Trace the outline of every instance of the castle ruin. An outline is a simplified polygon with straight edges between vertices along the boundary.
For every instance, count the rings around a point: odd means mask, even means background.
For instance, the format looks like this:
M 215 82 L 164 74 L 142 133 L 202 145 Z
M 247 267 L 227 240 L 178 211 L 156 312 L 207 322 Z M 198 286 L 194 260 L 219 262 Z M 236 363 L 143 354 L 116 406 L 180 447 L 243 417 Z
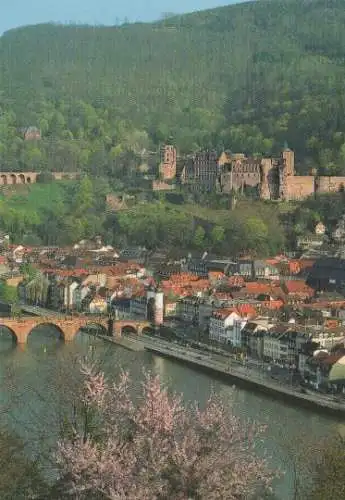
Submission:
M 295 168 L 295 156 L 293 151 L 286 146 L 278 157 L 248 157 L 242 153 L 235 154 L 224 152 L 219 156 L 216 151 L 201 151 L 184 158 L 182 170 L 177 169 L 177 156 L 175 147 L 171 145 L 165 145 L 161 150 L 159 169 L 159 179 L 153 183 L 153 190 L 173 188 L 170 183 L 176 179 L 179 170 L 178 181 L 192 191 L 200 191 L 209 192 L 216 191 L 220 193 L 229 194 L 251 188 L 256 189 L 261 200 L 295 201 L 304 199 L 311 195 L 334 192 L 344 190 L 345 182 L 345 177 L 327 176 L 318 176 L 315 169 L 308 175 L 296 175 Z
M 304 176 L 296 175 L 294 152 L 288 148 L 284 148 L 279 158 L 248 158 L 243 155 L 228 155 L 228 161 L 224 163 L 220 167 L 218 188 L 221 193 L 230 193 L 234 191 L 244 190 L 247 187 L 256 187 L 259 193 L 259 197 L 264 200 L 275 200 L 286 201 L 301 200 L 311 195 L 340 191 L 344 189 L 345 183 L 345 177 L 325 176 L 317 176 L 315 171 L 312 175 Z

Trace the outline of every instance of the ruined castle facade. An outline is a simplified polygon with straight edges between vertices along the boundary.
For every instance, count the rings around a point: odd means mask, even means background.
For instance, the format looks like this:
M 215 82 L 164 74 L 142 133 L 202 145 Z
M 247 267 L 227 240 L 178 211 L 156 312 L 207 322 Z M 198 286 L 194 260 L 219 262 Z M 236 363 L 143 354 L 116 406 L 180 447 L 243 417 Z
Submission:
M 224 152 L 219 156 L 215 151 L 198 152 L 184 159 L 183 166 L 178 175 L 180 183 L 193 191 L 217 192 L 228 194 L 238 191 L 243 191 L 247 188 L 254 188 L 258 190 L 259 197 L 264 200 L 275 200 L 286 201 L 301 200 L 311 195 L 319 193 L 326 193 L 344 190 L 345 184 L 345 177 L 325 176 L 318 176 L 315 171 L 306 176 L 295 175 L 295 156 L 293 151 L 286 146 L 278 157 L 263 158 L 259 157 L 247 157 L 244 153 L 235 154 Z M 177 175 L 176 150 L 174 146 L 166 145 L 161 150 L 161 160 L 159 166 L 159 173 L 160 181 L 156 181 L 165 189 L 172 188 L 168 183 L 174 180 Z
M 304 176 L 296 175 L 295 170 L 295 163 L 294 152 L 286 147 L 278 158 L 248 158 L 243 155 L 234 155 L 234 157 L 229 156 L 229 161 L 220 166 L 219 177 L 219 184 L 218 188 L 221 192 L 228 193 L 235 191 L 242 190 L 246 187 L 258 187 L 260 199 L 286 201 L 297 200 L 301 200 L 311 195 L 319 193 L 326 193 L 344 190 L 345 184 L 345 177 L 325 176 L 317 176 L 315 171 L 311 173 L 313 175 Z

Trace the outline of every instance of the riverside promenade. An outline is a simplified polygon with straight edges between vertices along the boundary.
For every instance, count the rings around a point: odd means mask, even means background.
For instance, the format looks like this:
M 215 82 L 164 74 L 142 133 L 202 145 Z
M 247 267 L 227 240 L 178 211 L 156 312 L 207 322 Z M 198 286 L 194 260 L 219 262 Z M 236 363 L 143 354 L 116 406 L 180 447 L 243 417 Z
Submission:
M 245 388 L 264 394 L 271 398 L 279 399 L 291 405 L 303 406 L 312 410 L 339 416 L 345 418 L 345 401 L 340 401 L 331 396 L 311 392 L 303 393 L 298 388 L 270 379 L 269 373 L 253 369 L 249 369 L 222 356 L 204 352 L 188 347 L 183 347 L 157 337 L 153 338 L 146 335 L 123 337 L 119 339 L 101 335 L 96 335 L 106 341 L 134 351 L 147 351 L 159 356 L 165 357 L 180 363 L 188 365 L 192 368 L 209 373 L 229 383 L 240 385 Z
M 264 372 L 238 365 L 220 355 L 216 355 L 209 353 L 200 352 L 199 350 L 187 347 L 182 347 L 178 345 L 164 340 L 143 335 L 139 338 L 133 336 L 127 339 L 124 346 L 124 339 L 117 339 L 101 336 L 106 340 L 126 348 L 137 351 L 144 350 L 160 356 L 165 357 L 190 366 L 201 371 L 205 371 L 218 377 L 225 381 L 237 384 L 252 390 L 263 393 L 270 397 L 282 400 L 289 404 L 293 404 L 306 407 L 315 411 L 324 412 L 342 417 L 345 416 L 345 401 L 340 401 L 331 396 L 324 395 L 311 392 L 307 393 L 303 393 L 297 388 L 292 387 L 287 384 L 278 382 L 269 378 L 269 374 Z
M 220 355 L 216 357 L 211 354 L 206 354 L 190 348 L 182 348 L 167 342 L 153 342 L 145 340 L 145 349 L 155 354 L 176 360 L 221 377 L 222 379 L 240 382 L 242 385 L 280 399 L 316 410 L 323 411 L 341 416 L 345 416 L 345 402 L 337 400 L 334 397 L 310 392 L 306 393 L 301 392 L 298 388 L 293 388 L 286 384 L 277 382 L 269 379 L 267 375 L 256 370 L 249 370 L 244 366 L 237 366 L 226 360 L 222 360 Z

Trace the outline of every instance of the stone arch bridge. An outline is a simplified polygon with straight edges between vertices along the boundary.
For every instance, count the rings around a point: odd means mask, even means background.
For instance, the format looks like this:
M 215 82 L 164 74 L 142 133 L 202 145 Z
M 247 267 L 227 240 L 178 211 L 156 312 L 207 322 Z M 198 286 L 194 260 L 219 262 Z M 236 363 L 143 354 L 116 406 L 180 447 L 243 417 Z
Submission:
M 104 335 L 114 336 L 118 338 L 122 336 L 123 330 L 127 328 L 138 335 L 142 335 L 144 329 L 153 327 L 150 322 L 146 321 L 125 320 L 121 321 L 112 321 L 104 317 L 60 317 L 56 316 L 48 317 L 22 317 L 17 319 L 11 318 L 0 318 L 0 326 L 5 327 L 9 329 L 16 343 L 25 345 L 32 330 L 39 326 L 51 326 L 55 327 L 65 342 L 72 341 L 80 329 L 90 326 L 99 326 Z
M 0 172 L 0 186 L 13 185 L 27 184 L 36 183 L 40 172 Z M 78 173 L 74 172 L 50 172 L 55 180 L 61 180 L 65 179 L 72 180 L 78 178 Z

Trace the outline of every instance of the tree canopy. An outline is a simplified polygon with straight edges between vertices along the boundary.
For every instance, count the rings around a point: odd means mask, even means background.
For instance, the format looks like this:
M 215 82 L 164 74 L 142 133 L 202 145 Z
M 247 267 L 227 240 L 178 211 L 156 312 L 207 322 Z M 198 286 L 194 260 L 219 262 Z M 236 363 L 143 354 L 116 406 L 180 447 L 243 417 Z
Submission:
M 89 173 L 121 177 L 134 183 L 134 157 L 145 153 L 172 137 L 181 152 L 208 147 L 229 148 L 233 151 L 272 153 L 280 150 L 285 140 L 296 152 L 300 171 L 304 172 L 314 165 L 322 172 L 334 174 L 344 173 L 345 145 L 345 95 L 343 89 L 343 68 L 345 45 L 343 1 L 308 0 L 263 0 L 259 2 L 248 2 L 185 15 L 168 17 L 154 23 L 101 27 L 45 24 L 15 29 L 5 33 L 0 39 L 0 159 L 3 169 L 83 170 Z M 38 126 L 42 134 L 42 141 L 24 141 L 22 129 L 29 126 Z

